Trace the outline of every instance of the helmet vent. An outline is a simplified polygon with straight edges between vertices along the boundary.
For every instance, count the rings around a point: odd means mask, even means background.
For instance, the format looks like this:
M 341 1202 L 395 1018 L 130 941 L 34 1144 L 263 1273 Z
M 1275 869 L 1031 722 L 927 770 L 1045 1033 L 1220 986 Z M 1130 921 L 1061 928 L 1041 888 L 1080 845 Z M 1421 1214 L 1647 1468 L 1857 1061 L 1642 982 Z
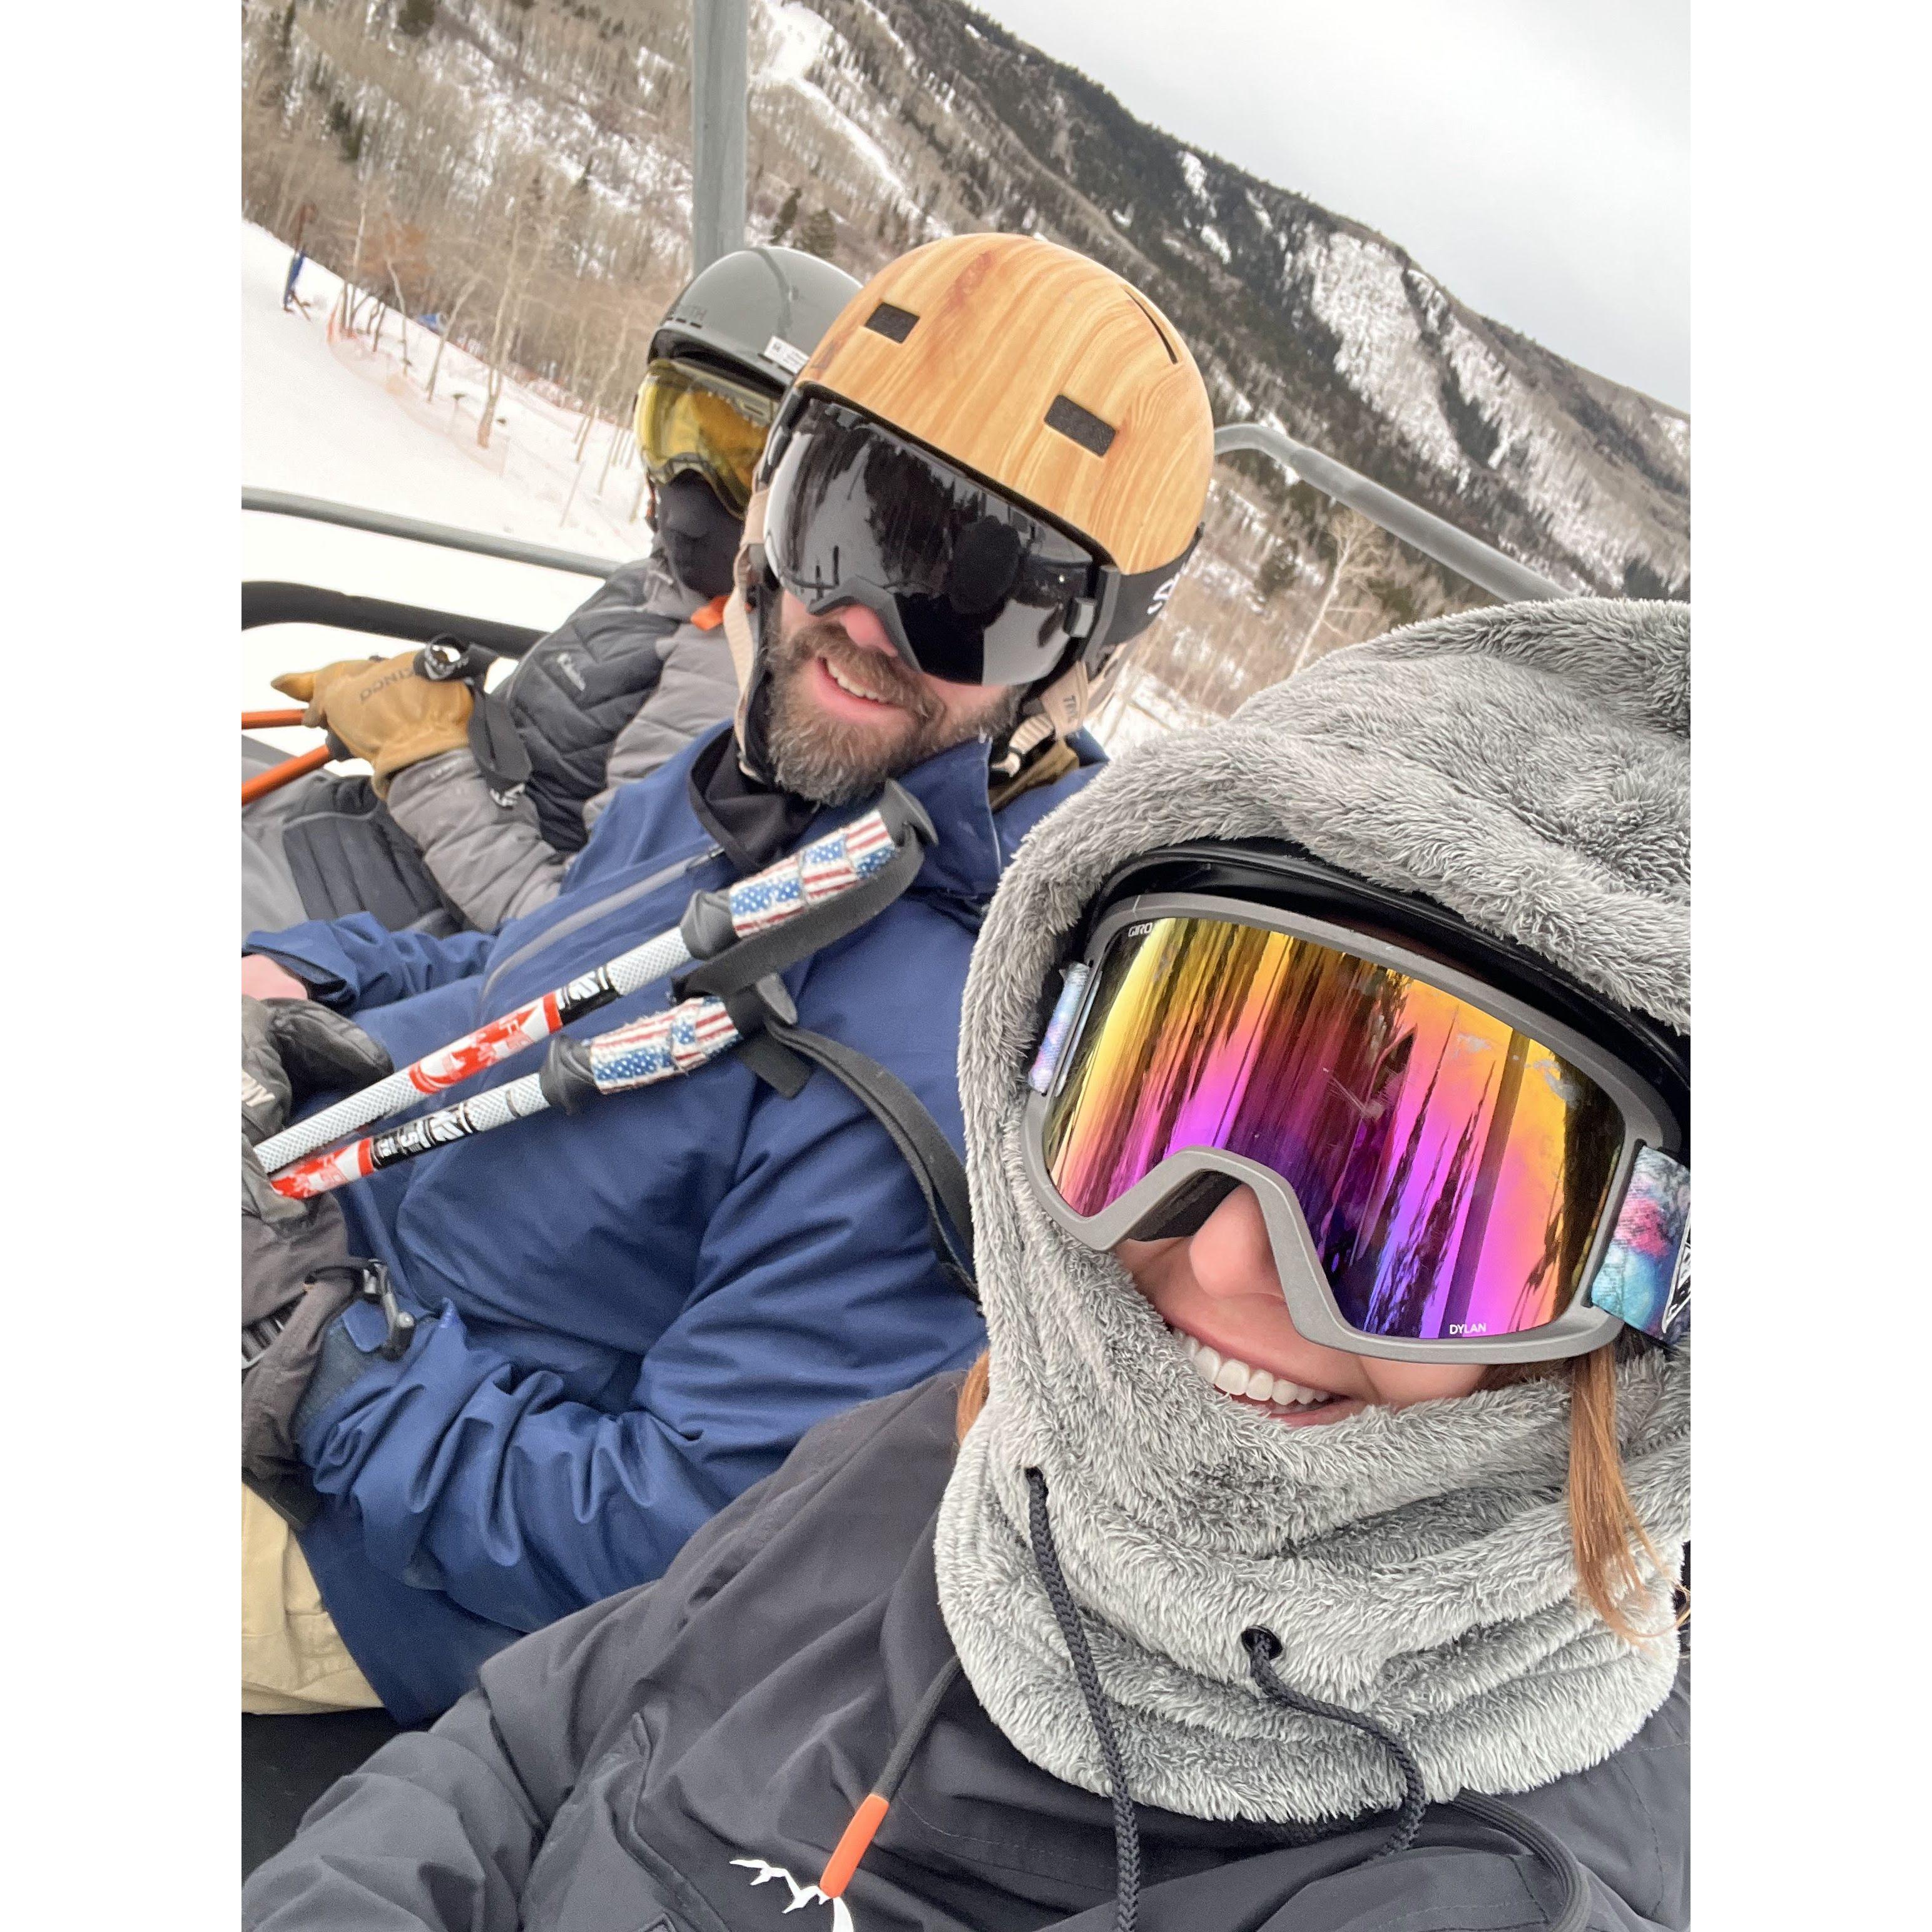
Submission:
M 904 343 L 919 319 L 916 315 L 888 302 L 881 302 L 875 308 L 865 324 L 866 329 L 880 334 L 895 343 Z
M 1115 429 L 1062 393 L 1056 397 L 1044 417 L 1046 425 L 1064 435 L 1096 456 L 1105 457 L 1116 434 Z
M 1166 330 L 1145 302 L 1130 291 L 1132 298 L 1146 314 L 1163 347 L 1171 363 L 1178 363 L 1179 358 L 1174 345 Z

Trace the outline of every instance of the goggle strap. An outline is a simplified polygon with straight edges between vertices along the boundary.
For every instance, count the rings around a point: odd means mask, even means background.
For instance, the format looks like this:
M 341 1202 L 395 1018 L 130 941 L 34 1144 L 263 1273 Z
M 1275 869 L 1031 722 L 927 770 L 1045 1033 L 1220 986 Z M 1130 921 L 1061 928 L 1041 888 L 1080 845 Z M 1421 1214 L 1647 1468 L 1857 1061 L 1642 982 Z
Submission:
M 1654 1148 L 1640 1148 L 1610 1243 L 1585 1298 L 1592 1305 L 1660 1341 L 1673 1344 L 1687 1336 L 1690 1325 L 1690 1178 L 1688 1168 Z

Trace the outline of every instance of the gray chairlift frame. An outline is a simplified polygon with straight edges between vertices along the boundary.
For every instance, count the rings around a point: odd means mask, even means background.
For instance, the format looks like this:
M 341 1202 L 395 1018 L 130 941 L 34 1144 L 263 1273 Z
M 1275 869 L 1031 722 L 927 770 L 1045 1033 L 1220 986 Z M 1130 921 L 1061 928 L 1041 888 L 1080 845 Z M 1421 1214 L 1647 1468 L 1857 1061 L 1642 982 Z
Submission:
M 1296 443 L 1271 424 L 1244 423 L 1223 426 L 1214 433 L 1216 454 L 1250 449 L 1266 455 L 1319 490 L 1352 508 L 1401 540 L 1505 602 L 1551 600 L 1574 593 L 1308 446 Z M 622 566 L 611 560 L 296 494 L 244 487 L 242 509 L 304 518 L 602 579 Z

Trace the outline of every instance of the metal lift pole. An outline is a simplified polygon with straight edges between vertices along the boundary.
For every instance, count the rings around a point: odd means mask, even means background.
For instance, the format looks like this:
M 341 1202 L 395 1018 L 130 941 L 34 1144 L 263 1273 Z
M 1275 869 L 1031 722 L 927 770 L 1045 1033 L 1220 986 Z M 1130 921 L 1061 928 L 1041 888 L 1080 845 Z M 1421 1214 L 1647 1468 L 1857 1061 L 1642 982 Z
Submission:
M 692 128 L 692 273 L 695 274 L 723 256 L 745 246 L 748 0 L 693 0 Z

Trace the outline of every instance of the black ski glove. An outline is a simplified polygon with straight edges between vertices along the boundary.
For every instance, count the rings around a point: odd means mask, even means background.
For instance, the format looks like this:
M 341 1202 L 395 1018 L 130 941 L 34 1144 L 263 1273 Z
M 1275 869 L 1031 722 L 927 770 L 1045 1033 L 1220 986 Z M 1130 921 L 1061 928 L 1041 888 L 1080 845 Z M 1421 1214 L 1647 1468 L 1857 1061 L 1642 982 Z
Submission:
M 387 1051 L 352 1020 L 314 1000 L 275 998 L 266 1000 L 242 996 L 242 1126 L 245 1141 L 252 1147 L 285 1125 L 291 1112 L 320 1091 L 362 1088 L 394 1070 Z
M 278 999 L 263 1001 L 244 995 L 242 1002 L 242 1235 L 243 1478 L 283 1514 L 300 1524 L 315 1505 L 294 1450 L 292 1418 L 313 1376 L 327 1327 L 354 1297 L 354 1288 L 340 1271 L 312 1276 L 346 1259 L 346 1236 L 339 1205 L 326 1195 L 303 1202 L 275 1192 L 253 1149 L 285 1124 L 292 1109 L 320 1091 L 362 1087 L 393 1070 L 390 1054 L 353 1022 L 314 1001 Z

